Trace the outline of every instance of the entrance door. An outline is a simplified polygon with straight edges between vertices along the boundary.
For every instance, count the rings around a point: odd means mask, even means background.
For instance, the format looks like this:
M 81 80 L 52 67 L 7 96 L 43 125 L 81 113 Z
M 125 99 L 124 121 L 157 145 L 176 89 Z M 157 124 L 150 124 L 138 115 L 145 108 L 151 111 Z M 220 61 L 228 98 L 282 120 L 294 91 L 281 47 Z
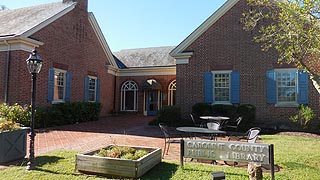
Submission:
M 158 110 L 158 90 L 149 90 L 147 93 L 147 99 L 146 97 L 147 103 L 146 101 L 147 106 L 146 111 L 147 109 L 147 115 L 156 115 Z

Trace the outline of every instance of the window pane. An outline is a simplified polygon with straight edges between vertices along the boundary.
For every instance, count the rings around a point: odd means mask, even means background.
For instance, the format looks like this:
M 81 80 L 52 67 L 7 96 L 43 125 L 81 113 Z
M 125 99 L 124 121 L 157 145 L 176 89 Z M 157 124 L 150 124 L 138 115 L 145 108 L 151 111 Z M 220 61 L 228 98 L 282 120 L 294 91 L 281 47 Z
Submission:
M 229 101 L 230 97 L 230 77 L 229 73 L 216 73 L 214 77 L 214 93 L 215 101 L 219 102 L 224 101 Z
M 124 83 L 121 88 L 121 110 L 124 111 L 136 111 L 137 109 L 137 94 L 138 90 L 137 85 L 135 82 L 131 81 L 128 81 Z
M 278 102 L 295 102 L 296 100 L 296 75 L 295 71 L 288 71 L 284 72 L 277 72 L 277 86 Z
M 134 110 L 134 91 L 127 91 L 125 94 L 125 110 Z
M 55 101 L 60 100 L 64 100 L 65 83 L 65 74 L 64 72 L 60 72 L 56 70 L 55 72 L 54 81 L 54 99 Z
M 89 88 L 88 101 L 95 101 L 96 99 L 96 79 L 94 78 L 89 78 Z

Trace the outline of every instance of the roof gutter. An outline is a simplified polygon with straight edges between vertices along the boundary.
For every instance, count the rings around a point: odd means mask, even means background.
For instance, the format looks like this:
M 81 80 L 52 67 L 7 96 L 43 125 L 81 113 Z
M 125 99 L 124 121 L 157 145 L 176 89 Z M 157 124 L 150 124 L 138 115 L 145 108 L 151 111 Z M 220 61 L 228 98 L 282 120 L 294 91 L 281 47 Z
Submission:
M 9 69 L 10 65 L 10 44 L 6 41 L 8 40 L 4 40 L 4 42 L 7 46 L 6 56 L 6 60 L 5 75 L 5 84 L 4 99 L 4 103 L 8 103 L 9 87 L 9 75 L 10 67 Z

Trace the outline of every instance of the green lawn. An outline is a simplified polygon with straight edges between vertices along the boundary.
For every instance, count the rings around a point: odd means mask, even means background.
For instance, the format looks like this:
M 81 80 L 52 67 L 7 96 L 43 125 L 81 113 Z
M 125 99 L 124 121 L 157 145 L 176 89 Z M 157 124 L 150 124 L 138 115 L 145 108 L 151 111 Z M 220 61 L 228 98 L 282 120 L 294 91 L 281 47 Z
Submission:
M 276 179 L 285 180 L 320 180 L 320 140 L 316 139 L 290 136 L 270 135 L 264 135 L 262 138 L 264 143 L 270 144 L 274 144 L 275 150 L 275 163 L 281 167 L 280 172 L 276 172 L 275 177 Z M 93 176 L 78 174 L 74 172 L 75 157 L 76 151 L 57 151 L 36 158 L 36 162 L 38 169 L 31 172 L 26 172 L 25 167 L 25 162 L 20 165 L 16 165 L 0 171 L 0 179 L 13 180 L 38 179 L 48 180 L 46 179 L 55 180 L 102 179 L 106 179 L 103 177 Z M 246 168 L 238 168 L 223 166 L 214 166 L 209 164 L 193 163 L 185 163 L 184 169 L 179 168 L 179 162 L 175 162 L 163 161 L 142 177 L 141 179 L 208 179 L 212 179 L 209 172 L 216 171 L 225 171 L 227 180 L 239 180 L 248 179 Z M 270 179 L 270 173 L 264 173 L 264 179 Z

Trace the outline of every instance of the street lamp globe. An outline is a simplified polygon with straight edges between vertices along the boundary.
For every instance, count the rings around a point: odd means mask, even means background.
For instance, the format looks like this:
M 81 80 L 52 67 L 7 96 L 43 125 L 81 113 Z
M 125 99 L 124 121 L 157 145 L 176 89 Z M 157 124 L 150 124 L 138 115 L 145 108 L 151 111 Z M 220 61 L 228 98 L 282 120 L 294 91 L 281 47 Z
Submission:
M 28 69 L 30 74 L 34 73 L 38 74 L 40 72 L 42 65 L 43 62 L 39 54 L 38 54 L 36 50 L 33 50 L 28 59 L 26 60 L 27 62 Z

